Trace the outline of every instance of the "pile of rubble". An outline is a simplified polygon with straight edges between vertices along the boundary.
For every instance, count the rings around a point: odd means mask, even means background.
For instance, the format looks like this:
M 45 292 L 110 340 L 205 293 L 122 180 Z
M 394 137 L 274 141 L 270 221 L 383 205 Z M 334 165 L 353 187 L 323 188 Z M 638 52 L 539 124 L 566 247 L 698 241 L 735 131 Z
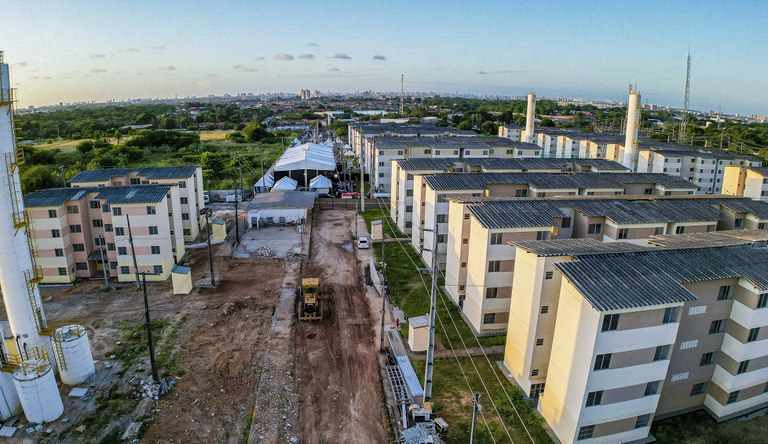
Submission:
M 141 380 L 132 395 L 132 398 L 148 398 L 156 400 L 161 396 L 168 392 L 176 385 L 176 381 L 174 380 L 167 381 L 165 378 L 161 378 L 156 384 L 153 380 Z
M 273 251 L 266 247 L 262 246 L 255 251 L 254 254 L 255 257 L 266 258 L 270 258 L 274 256 L 275 254 Z

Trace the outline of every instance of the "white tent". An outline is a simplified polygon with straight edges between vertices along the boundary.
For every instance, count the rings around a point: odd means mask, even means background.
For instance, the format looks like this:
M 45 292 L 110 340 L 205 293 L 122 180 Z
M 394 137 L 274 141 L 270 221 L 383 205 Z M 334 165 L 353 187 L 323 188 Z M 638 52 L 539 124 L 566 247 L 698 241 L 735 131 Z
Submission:
M 310 180 L 310 188 L 316 190 L 317 193 L 322 194 L 328 194 L 332 188 L 332 183 L 330 179 L 321 175 L 319 175 Z
M 296 146 L 301 144 L 300 140 L 299 140 L 296 138 L 294 138 L 292 142 L 292 146 Z
M 296 189 L 298 182 L 295 180 L 287 176 L 285 176 L 276 182 L 273 187 L 271 191 L 289 190 L 291 191 Z
M 288 147 L 272 168 L 275 171 L 294 171 L 301 170 L 332 171 L 336 169 L 336 164 L 332 148 L 321 144 L 308 143 L 297 146 Z
M 260 188 L 264 187 L 268 188 L 273 186 L 275 181 L 274 180 L 274 176 L 272 171 L 270 168 L 263 177 L 259 179 L 254 186 Z

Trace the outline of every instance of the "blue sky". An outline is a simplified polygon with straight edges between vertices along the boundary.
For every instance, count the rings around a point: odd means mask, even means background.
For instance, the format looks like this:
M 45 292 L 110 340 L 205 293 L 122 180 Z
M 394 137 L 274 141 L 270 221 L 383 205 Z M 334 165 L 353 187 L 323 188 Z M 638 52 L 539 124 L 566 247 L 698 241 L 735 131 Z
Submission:
M 22 106 L 74 101 L 219 94 L 228 93 L 294 91 L 304 88 L 326 91 L 399 90 L 400 73 L 405 75 L 406 90 L 522 95 L 532 88 L 540 95 L 624 99 L 629 82 L 636 83 L 647 102 L 682 106 L 686 55 L 689 47 L 693 57 L 691 107 L 703 110 L 718 109 L 732 113 L 768 113 L 768 9 L 763 1 L 649 1 L 645 2 L 599 1 L 464 2 L 452 1 L 302 1 L 280 2 L 248 1 L 52 1 L 6 0 L 0 39 Z

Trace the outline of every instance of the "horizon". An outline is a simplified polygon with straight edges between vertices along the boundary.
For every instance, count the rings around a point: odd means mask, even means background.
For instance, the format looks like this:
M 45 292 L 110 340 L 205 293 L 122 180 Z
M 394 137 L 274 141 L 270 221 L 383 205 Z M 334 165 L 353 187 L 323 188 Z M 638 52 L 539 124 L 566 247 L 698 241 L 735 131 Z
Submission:
M 723 114 L 768 114 L 764 99 L 768 94 L 768 61 L 761 54 L 761 44 L 746 44 L 768 34 L 762 25 L 766 14 L 759 4 L 723 4 L 716 2 L 677 2 L 673 4 L 623 5 L 600 0 L 585 6 L 578 3 L 497 3 L 484 5 L 468 14 L 459 2 L 394 3 L 393 8 L 348 2 L 321 9 L 309 2 L 297 2 L 289 8 L 273 5 L 257 7 L 240 1 L 222 7 L 202 2 L 171 1 L 148 8 L 149 3 L 125 5 L 114 1 L 64 5 L 49 1 L 31 5 L 18 0 L 11 0 L 12 19 L 0 32 L 13 86 L 18 89 L 20 107 L 78 103 L 117 101 L 248 93 L 269 94 L 307 89 L 325 91 L 400 91 L 400 74 L 405 76 L 405 93 L 434 92 L 450 95 L 525 96 L 532 88 L 538 96 L 626 101 L 627 84 L 636 82 L 645 102 L 682 109 L 687 53 L 692 52 L 690 109 L 706 112 L 722 109 Z

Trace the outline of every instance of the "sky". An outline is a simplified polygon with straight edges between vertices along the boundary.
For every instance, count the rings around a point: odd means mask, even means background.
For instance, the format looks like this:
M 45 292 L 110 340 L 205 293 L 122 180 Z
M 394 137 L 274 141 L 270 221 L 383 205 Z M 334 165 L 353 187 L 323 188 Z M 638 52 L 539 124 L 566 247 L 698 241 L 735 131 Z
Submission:
M 405 76 L 405 91 L 517 95 L 533 90 L 540 96 L 625 100 L 629 83 L 636 83 L 645 102 L 682 107 L 687 53 L 692 52 L 691 108 L 704 111 L 722 109 L 723 113 L 768 114 L 768 9 L 763 1 L 488 1 L 480 2 L 452 1 L 275 1 L 81 0 L 66 2 L 55 0 L 4 0 L 0 44 L 22 107 L 70 102 L 271 92 L 297 92 L 303 88 L 324 91 L 399 91 L 401 73 Z

